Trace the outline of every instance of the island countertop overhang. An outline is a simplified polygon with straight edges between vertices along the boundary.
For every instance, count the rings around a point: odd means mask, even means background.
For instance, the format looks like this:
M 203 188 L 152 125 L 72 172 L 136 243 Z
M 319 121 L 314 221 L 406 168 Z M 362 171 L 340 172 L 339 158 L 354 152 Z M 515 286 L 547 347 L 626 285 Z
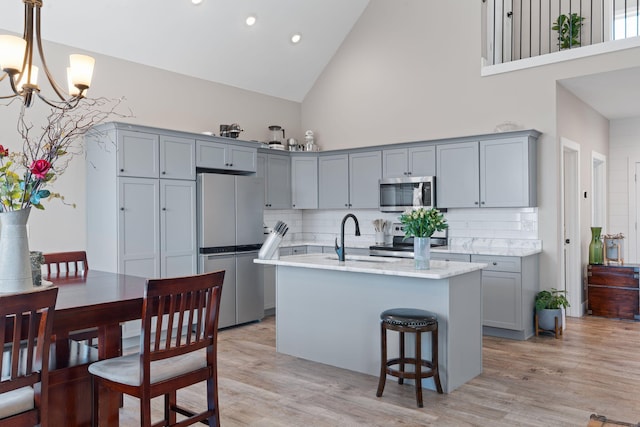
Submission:
M 430 270 L 416 270 L 413 259 L 390 258 L 366 256 L 347 256 L 346 261 L 340 263 L 335 255 L 323 253 L 325 254 L 306 254 L 289 256 L 267 260 L 257 259 L 253 262 L 260 264 L 304 268 L 387 275 L 391 276 L 410 277 L 429 279 L 444 279 L 483 269 L 488 264 L 479 263 L 430 260 Z

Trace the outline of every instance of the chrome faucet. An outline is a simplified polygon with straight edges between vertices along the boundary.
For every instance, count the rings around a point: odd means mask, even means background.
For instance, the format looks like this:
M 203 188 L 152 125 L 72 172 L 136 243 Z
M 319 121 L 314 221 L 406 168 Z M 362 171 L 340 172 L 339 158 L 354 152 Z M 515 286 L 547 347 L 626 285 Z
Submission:
M 355 236 L 359 236 L 361 235 L 358 221 L 355 215 L 350 213 L 345 215 L 342 221 L 341 228 L 341 246 L 338 246 L 337 237 L 335 240 L 335 250 L 338 256 L 339 261 L 345 261 L 344 233 L 345 223 L 348 218 L 353 218 L 355 225 Z

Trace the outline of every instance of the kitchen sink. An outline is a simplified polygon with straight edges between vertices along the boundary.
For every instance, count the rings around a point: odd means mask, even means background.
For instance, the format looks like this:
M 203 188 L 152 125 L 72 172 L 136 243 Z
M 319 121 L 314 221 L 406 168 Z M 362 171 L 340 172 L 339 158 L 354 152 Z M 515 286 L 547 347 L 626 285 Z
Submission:
M 376 257 L 361 255 L 348 255 L 347 253 L 345 261 L 365 262 L 372 263 L 394 263 L 402 260 L 398 258 L 386 257 Z M 326 257 L 326 259 L 338 261 L 337 255 L 330 255 Z

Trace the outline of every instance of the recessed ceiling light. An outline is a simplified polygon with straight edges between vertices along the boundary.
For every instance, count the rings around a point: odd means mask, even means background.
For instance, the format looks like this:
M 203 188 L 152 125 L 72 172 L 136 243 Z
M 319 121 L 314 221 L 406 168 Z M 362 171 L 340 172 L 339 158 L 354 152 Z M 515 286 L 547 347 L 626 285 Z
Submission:
M 203 0 L 191 0 L 192 4 L 197 5 L 201 4 Z
M 303 36 L 299 33 L 294 33 L 291 37 L 291 39 L 290 39 L 293 44 L 296 44 L 300 42 L 302 37 Z
M 252 26 L 256 23 L 257 19 L 255 15 L 250 15 L 246 18 L 245 22 L 247 26 Z

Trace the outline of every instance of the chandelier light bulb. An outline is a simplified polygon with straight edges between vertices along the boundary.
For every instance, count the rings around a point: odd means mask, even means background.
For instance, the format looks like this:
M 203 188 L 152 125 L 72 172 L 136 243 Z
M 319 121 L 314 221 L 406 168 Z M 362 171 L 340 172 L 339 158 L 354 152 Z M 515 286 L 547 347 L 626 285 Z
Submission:
M 76 54 L 72 54 L 70 57 L 70 65 L 69 69 L 71 82 L 78 88 L 83 90 L 89 88 L 91 84 L 92 77 L 95 60 L 94 58 L 86 55 Z
M 20 77 L 16 86 L 19 91 L 23 90 L 25 84 L 32 86 L 37 87 L 38 71 L 38 67 L 32 65 L 31 69 L 31 73 L 30 78 L 26 70 Z

